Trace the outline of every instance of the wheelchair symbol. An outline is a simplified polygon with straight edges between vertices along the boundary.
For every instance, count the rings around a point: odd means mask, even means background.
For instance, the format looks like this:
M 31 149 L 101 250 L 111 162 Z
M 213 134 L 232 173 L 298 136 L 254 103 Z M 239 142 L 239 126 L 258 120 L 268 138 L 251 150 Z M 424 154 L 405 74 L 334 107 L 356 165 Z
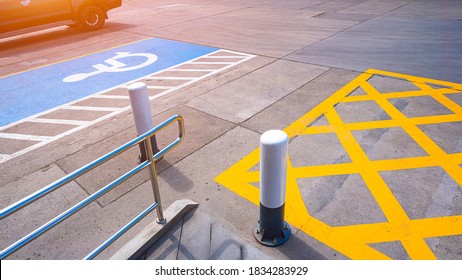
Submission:
M 104 61 L 107 64 L 98 64 L 91 66 L 97 70 L 87 73 L 80 73 L 71 75 L 64 78 L 63 81 L 69 83 L 81 81 L 89 77 L 103 73 L 112 73 L 129 71 L 139 69 L 147 66 L 155 62 L 158 58 L 155 54 L 147 53 L 116 52 L 116 55 Z M 124 63 L 117 59 L 127 58 L 128 57 L 143 57 L 147 59 L 144 62 L 140 64 L 132 66 L 128 66 Z

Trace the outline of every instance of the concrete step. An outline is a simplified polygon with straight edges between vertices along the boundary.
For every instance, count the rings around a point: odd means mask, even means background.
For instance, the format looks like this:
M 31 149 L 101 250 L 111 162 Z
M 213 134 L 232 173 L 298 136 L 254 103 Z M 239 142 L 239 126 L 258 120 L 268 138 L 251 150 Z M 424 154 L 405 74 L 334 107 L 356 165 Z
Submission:
M 156 223 L 150 224 L 116 253 L 111 259 L 135 259 L 158 260 L 248 260 L 274 259 L 274 256 L 270 255 L 259 248 L 256 241 L 251 241 L 233 231 L 230 227 L 207 213 L 198 207 L 198 204 L 188 200 L 181 200 L 174 203 L 164 212 L 169 224 L 160 225 Z

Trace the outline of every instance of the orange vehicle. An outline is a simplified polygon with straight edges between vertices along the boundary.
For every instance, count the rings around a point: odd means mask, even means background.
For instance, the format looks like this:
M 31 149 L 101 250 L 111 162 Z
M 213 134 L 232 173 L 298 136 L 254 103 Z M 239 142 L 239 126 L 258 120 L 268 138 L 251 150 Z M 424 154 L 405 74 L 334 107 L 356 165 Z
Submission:
M 17 33 L 23 33 L 63 25 L 67 25 L 72 26 L 79 25 L 85 30 L 96 30 L 102 28 L 107 18 L 107 11 L 121 6 L 122 0 L 0 0 L 0 34 L 3 37 Z

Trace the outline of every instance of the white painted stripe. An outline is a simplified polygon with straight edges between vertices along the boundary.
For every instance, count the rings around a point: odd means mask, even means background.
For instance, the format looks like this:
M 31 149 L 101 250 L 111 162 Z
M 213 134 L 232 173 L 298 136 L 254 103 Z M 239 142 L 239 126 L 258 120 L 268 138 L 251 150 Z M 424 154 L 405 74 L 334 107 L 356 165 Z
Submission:
M 206 64 L 213 65 L 227 65 L 236 63 L 234 62 L 204 62 L 192 61 L 187 64 L 195 64 L 208 65 Z
M 41 141 L 47 141 L 53 139 L 53 137 L 45 136 L 32 135 L 26 134 L 8 133 L 1 133 L 0 131 L 0 138 L 12 139 L 19 140 Z
M 91 97 L 93 98 L 110 99 L 129 99 L 128 94 L 127 96 L 123 95 L 96 95 Z
M 76 110 L 95 111 L 105 111 L 110 112 L 117 111 L 123 109 L 123 108 L 105 107 L 98 107 L 88 106 L 84 106 L 68 105 L 70 106 L 63 107 L 63 109 Z
M 180 77 L 162 76 L 155 76 L 147 78 L 145 80 L 178 80 L 184 80 L 188 81 L 189 80 L 194 80 L 198 78 L 196 77 Z
M 185 68 L 181 69 L 171 69 L 167 71 L 171 72 L 175 71 L 176 73 L 177 71 L 180 72 L 213 72 L 217 70 L 218 69 L 188 69 Z
M 248 56 L 246 57 L 252 56 L 250 57 L 255 57 L 255 55 L 243 53 L 235 51 L 227 50 L 218 50 L 218 51 L 208 54 L 208 56 L 213 56 L 214 53 L 219 53 L 220 51 L 234 54 L 242 56 Z
M 88 123 L 88 121 L 69 120 L 65 119 L 55 119 L 39 118 L 35 118 L 37 119 L 32 119 L 27 122 L 31 122 L 42 123 L 61 124 L 74 125 L 79 126 L 84 125 Z
M 0 154 L 0 162 L 3 162 L 7 160 L 11 157 L 11 155 L 5 154 Z
M 175 86 L 147 86 L 148 89 L 162 89 L 166 90 L 175 88 Z M 121 86 L 121 88 L 125 88 L 128 89 L 129 87 L 129 85 L 123 85 L 125 86 Z
M 177 87 L 171 86 L 147 86 L 148 89 L 162 89 L 167 90 L 174 89 Z
M 217 56 L 211 55 L 213 56 L 208 55 L 210 56 L 207 56 L 207 58 L 216 58 L 223 59 L 234 58 L 238 58 L 243 59 L 248 57 L 246 56 Z M 204 58 L 203 56 L 202 58 Z

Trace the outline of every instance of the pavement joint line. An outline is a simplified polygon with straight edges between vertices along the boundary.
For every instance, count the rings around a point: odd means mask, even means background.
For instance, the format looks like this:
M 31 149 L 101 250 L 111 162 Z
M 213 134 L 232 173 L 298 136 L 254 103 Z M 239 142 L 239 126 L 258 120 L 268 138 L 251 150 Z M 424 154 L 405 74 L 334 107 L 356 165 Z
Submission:
M 122 107 L 109 107 L 85 106 L 73 105 L 92 98 L 111 99 L 127 99 L 127 96 L 120 96 L 104 95 L 105 93 L 118 88 L 128 88 L 126 83 L 94 94 L 45 111 L 18 121 L 4 126 L 0 128 L 2 130 L 6 129 L 25 122 L 46 123 L 69 124 L 78 125 L 78 126 L 52 137 L 46 137 L 21 134 L 14 134 L 0 133 L 0 138 L 6 138 L 20 140 L 31 140 L 31 137 L 39 142 L 26 148 L 5 156 L 0 156 L 0 164 L 1 164 L 11 159 L 25 154 L 40 147 L 85 128 L 125 111 L 131 109 L 130 105 Z M 154 86 L 156 85 L 147 86 L 148 89 L 162 89 L 166 90 L 149 98 L 150 101 L 173 92 L 216 74 L 229 69 L 237 65 L 245 62 L 257 56 L 254 55 L 220 49 L 213 52 L 197 58 L 170 67 L 162 70 L 136 79 L 129 83 L 132 83 L 149 79 L 154 75 L 160 74 L 166 71 L 174 71 L 186 64 L 198 59 L 207 58 L 215 53 L 224 52 L 239 54 L 239 56 L 244 58 L 238 61 L 232 62 L 221 63 L 222 67 L 215 69 L 196 69 L 207 73 L 199 77 L 184 79 L 186 82 L 177 86 Z M 93 111 L 107 112 L 107 114 L 91 121 L 79 122 L 81 121 L 64 120 L 60 121 L 56 120 L 52 120 L 48 121 L 44 118 L 40 118 L 41 116 L 61 109 L 70 110 Z M 199 63 L 202 64 L 218 64 L 216 63 Z
M 284 130 L 290 138 L 305 135 L 335 134 L 345 152 L 350 158 L 352 162 L 292 167 L 289 148 L 286 203 L 290 208 L 286 209 L 286 220 L 301 231 L 352 259 L 390 259 L 392 258 L 368 245 L 377 243 L 400 242 L 411 259 L 436 259 L 435 253 L 424 239 L 458 235 L 462 235 L 462 215 L 448 216 L 444 215 L 410 219 L 402 203 L 395 195 L 382 177 L 381 172 L 388 171 L 399 171 L 420 168 L 439 167 L 462 188 L 462 152 L 447 154 L 437 143 L 417 126 L 423 124 L 462 121 L 461 106 L 444 98 L 435 100 L 448 109 L 452 107 L 454 114 L 417 117 L 408 117 L 388 100 L 397 95 L 405 99 L 405 92 L 391 93 L 381 93 L 368 82 L 371 77 L 378 75 L 421 83 L 420 94 L 416 91 L 407 92 L 414 96 L 424 96 L 434 94 L 445 97 L 448 92 L 460 90 L 462 84 L 440 81 L 373 69 L 368 69 L 290 125 Z M 305 201 L 301 194 L 297 180 L 305 178 L 315 178 L 339 175 L 359 175 L 386 218 L 386 222 L 378 222 L 332 226 L 310 214 Z M 355 130 L 366 130 L 399 127 L 425 151 L 428 155 L 399 158 L 370 160 L 368 155 L 351 132 Z M 251 170 L 259 161 L 259 147 L 215 178 L 216 182 L 255 204 L 259 205 L 259 190 L 253 183 L 258 183 L 260 172 Z M 362 101 L 374 100 L 391 119 L 346 123 L 337 112 L 336 105 L 360 100 L 351 95 L 359 86 L 366 94 Z M 311 126 L 314 120 L 325 115 L 328 125 L 318 126 Z M 452 89 L 434 89 L 425 84 L 430 82 L 439 85 L 448 86 Z

